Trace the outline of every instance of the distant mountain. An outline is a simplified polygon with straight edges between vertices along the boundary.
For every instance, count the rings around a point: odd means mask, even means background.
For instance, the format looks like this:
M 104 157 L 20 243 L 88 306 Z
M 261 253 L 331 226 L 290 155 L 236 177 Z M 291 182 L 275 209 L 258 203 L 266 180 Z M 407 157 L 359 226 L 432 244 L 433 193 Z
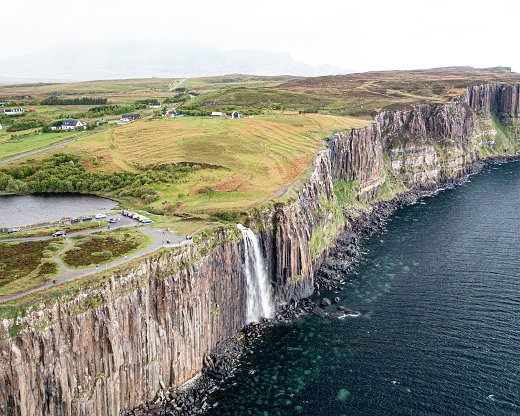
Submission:
M 313 76 L 351 73 L 351 71 L 331 66 L 313 66 L 295 61 L 288 53 L 256 50 L 231 50 L 160 41 L 156 42 L 131 41 L 127 42 L 76 44 L 53 48 L 43 51 L 0 60 L 0 76 L 14 78 L 84 80 L 150 77 L 184 77 L 218 75 L 233 73 L 240 73 L 256 75 L 290 75 Z

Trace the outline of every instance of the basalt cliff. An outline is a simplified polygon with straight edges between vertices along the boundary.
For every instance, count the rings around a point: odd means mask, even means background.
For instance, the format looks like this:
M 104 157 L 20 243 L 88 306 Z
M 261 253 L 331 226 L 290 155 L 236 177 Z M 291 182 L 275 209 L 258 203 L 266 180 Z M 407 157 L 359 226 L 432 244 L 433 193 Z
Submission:
M 165 251 L 135 262 L 88 287 L 52 302 L 37 304 L 17 316 L 2 321 L 0 327 L 0 415 L 114 415 L 152 399 L 165 387 L 179 385 L 197 374 L 203 366 L 204 356 L 221 341 L 235 335 L 245 324 L 245 278 L 243 270 L 243 245 L 240 233 L 229 225 L 200 235 L 193 245 Z M 316 272 L 340 232 L 350 228 L 352 219 L 379 201 L 390 199 L 401 193 L 457 179 L 471 171 L 475 161 L 488 157 L 517 154 L 519 150 L 520 85 L 481 85 L 468 88 L 465 94 L 449 102 L 417 104 L 400 110 L 380 112 L 371 126 L 330 137 L 327 148 L 318 153 L 302 186 L 291 190 L 277 200 L 249 212 L 247 224 L 260 238 L 277 306 L 311 295 L 315 286 Z

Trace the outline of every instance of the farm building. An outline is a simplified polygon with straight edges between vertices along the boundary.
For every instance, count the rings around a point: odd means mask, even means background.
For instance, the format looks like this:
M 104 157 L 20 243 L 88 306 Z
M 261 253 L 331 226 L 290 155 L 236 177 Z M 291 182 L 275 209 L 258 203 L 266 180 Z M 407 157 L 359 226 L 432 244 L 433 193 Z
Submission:
M 165 116 L 169 116 L 174 117 L 181 115 L 175 110 L 177 109 L 172 109 L 167 112 L 166 112 Z
M 120 120 L 121 121 L 127 122 L 136 120 L 140 118 L 140 114 L 123 114 Z
M 4 114 L 8 116 L 16 115 L 20 115 L 24 113 L 24 110 L 21 108 L 16 108 L 12 109 L 6 109 L 4 110 Z
M 212 111 L 211 116 L 220 117 L 225 117 L 226 115 L 225 113 L 221 112 L 213 112 Z
M 231 117 L 235 119 L 243 118 L 243 115 L 241 114 L 237 111 L 233 111 L 231 114 Z
M 161 108 L 161 104 L 159 103 L 149 103 L 148 106 L 150 109 L 159 109 Z
M 82 129 L 80 128 L 86 129 L 87 123 L 83 122 L 82 120 L 72 119 L 67 119 L 62 122 L 62 124 L 57 128 L 60 130 L 71 130 Z

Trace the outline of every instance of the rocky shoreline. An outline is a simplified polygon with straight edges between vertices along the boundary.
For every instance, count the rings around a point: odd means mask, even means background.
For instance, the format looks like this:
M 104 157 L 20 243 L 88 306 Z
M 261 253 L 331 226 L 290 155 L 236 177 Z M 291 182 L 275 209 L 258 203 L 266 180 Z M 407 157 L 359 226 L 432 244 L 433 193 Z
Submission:
M 353 266 L 360 254 L 360 240 L 383 230 L 385 221 L 393 212 L 401 207 L 414 203 L 420 198 L 447 188 L 451 188 L 466 182 L 469 176 L 480 172 L 488 164 L 506 163 L 520 160 L 517 156 L 501 157 L 475 162 L 471 172 L 455 180 L 445 182 L 429 187 L 418 188 L 402 194 L 391 200 L 374 204 L 370 210 L 362 211 L 357 218 L 347 218 L 352 230 L 343 232 L 337 237 L 334 247 L 316 273 L 315 291 L 311 297 L 297 301 L 293 299 L 278 312 L 273 320 L 246 326 L 234 337 L 222 342 L 204 358 L 204 367 L 200 375 L 176 389 L 163 388 L 152 402 L 143 404 L 135 409 L 123 413 L 124 416 L 187 416 L 204 414 L 210 407 L 207 400 L 210 394 L 219 388 L 219 384 L 233 375 L 242 355 L 252 353 L 250 348 L 256 338 L 261 337 L 265 328 L 277 322 L 286 322 L 311 313 L 323 318 L 329 317 L 339 319 L 357 312 L 339 305 L 338 312 L 328 314 L 321 308 L 338 302 L 339 298 L 329 299 L 320 295 L 324 291 L 344 291 L 344 275 L 353 272 Z

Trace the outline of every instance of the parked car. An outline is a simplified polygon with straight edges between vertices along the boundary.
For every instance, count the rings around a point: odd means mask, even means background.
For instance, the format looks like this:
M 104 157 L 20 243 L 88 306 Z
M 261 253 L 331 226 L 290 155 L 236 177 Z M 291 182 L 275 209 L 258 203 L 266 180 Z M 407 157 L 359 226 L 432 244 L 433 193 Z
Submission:
M 94 219 L 91 217 L 83 217 L 82 220 L 84 222 L 91 221 Z
M 79 223 L 81 220 L 81 218 L 72 218 L 70 221 L 70 223 Z
M 108 221 L 110 223 L 115 223 L 116 222 L 116 218 L 109 218 Z
M 140 218 L 139 217 L 139 214 L 135 213 L 134 212 L 131 216 L 131 218 L 136 219 Z
M 20 229 L 18 228 L 9 228 L 7 231 L 8 234 L 17 233 L 15 232 L 20 232 Z
M 151 219 L 147 218 L 143 218 L 139 221 L 142 223 L 149 224 L 149 223 L 153 223 L 153 221 Z
M 186 238 L 188 240 L 192 240 L 192 236 L 191 235 L 187 235 Z
M 54 233 L 53 232 L 53 237 L 57 237 L 66 236 L 66 232 L 64 231 L 58 231 Z
M 95 217 L 96 219 L 100 219 L 107 218 L 107 215 L 100 213 L 98 214 L 96 214 Z

